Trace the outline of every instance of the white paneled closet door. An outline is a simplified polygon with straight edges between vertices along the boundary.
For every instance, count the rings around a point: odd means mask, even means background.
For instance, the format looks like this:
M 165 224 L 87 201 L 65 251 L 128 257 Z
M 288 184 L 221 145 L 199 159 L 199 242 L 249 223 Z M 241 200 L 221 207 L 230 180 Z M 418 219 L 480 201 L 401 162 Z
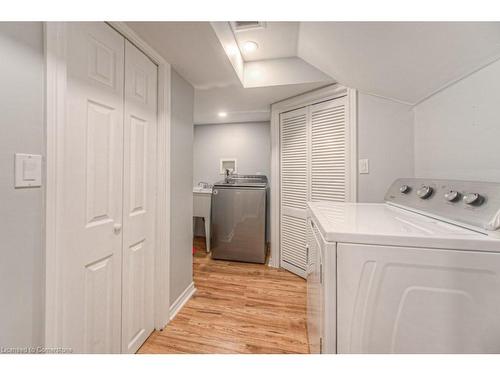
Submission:
M 351 201 L 350 188 L 351 170 L 350 166 L 349 151 L 351 141 L 348 123 L 349 110 L 347 97 L 345 96 L 280 114 L 280 250 L 281 267 L 305 278 L 307 272 L 306 245 L 306 201 Z
M 58 228 L 62 254 L 61 264 L 62 346 L 71 348 L 78 353 L 133 353 L 139 348 L 153 330 L 154 320 L 153 291 L 155 226 L 157 97 L 157 66 L 121 35 L 105 23 L 67 23 L 67 60 L 66 120 L 64 124 L 64 138 L 58 140 L 62 145 L 61 213 Z
M 304 107 L 296 110 L 280 114 L 280 168 L 281 202 L 280 206 L 281 267 L 282 267 L 305 278 L 306 270 L 305 234 L 306 226 L 306 205 L 309 195 L 308 166 L 309 140 L 307 123 L 308 109 Z
M 135 353 L 153 330 L 154 326 L 153 301 L 154 244 L 155 206 L 157 93 L 157 66 L 133 45 L 129 41 L 125 41 L 125 91 L 124 146 L 123 231 L 123 254 L 122 353 Z
M 124 52 L 124 38 L 104 23 L 67 23 L 67 75 L 66 118 L 63 139 L 57 139 L 63 144 L 62 171 L 62 203 L 59 230 L 62 242 L 61 248 L 62 290 L 62 346 L 70 348 L 77 353 L 121 353 L 121 341 L 122 210 L 123 138 Z

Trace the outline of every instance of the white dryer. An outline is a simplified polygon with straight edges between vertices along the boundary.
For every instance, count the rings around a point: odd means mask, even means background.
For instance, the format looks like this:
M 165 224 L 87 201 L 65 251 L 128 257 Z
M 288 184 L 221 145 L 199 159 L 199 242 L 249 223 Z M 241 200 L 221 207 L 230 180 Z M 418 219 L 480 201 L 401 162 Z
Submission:
M 414 179 L 398 179 L 391 185 L 382 204 L 314 202 L 308 204 L 308 331 L 311 353 L 500 353 L 500 219 L 500 184 L 461 181 Z

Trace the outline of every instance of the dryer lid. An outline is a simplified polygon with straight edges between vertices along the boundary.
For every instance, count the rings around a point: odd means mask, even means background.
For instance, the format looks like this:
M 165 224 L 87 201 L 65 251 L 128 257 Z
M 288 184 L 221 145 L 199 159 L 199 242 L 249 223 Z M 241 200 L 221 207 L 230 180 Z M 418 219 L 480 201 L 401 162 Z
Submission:
M 445 222 L 441 220 L 387 204 L 364 203 L 328 202 L 308 202 L 308 214 L 316 224 L 324 240 L 328 242 L 339 242 L 365 244 L 450 249 L 476 250 L 489 251 L 500 251 L 500 241 L 479 232 Z

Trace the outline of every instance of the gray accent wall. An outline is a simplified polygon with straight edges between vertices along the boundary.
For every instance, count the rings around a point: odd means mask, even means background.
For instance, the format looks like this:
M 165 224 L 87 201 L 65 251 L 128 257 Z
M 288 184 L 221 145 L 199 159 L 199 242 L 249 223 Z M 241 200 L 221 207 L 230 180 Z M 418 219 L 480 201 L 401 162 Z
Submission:
M 270 122 L 254 122 L 252 123 L 241 123 L 196 125 L 194 131 L 194 163 L 193 186 L 202 181 L 212 184 L 225 178 L 220 173 L 220 158 L 237 158 L 238 174 L 253 174 L 260 173 L 270 177 L 270 154 L 271 150 L 270 135 Z
M 270 128 L 270 122 L 251 122 L 249 123 L 239 123 L 196 125 L 194 129 L 194 163 L 193 186 L 195 186 L 201 181 L 212 184 L 225 178 L 220 173 L 220 158 L 237 158 L 238 174 L 262 174 L 270 178 L 271 143 Z M 194 233 L 198 236 L 205 236 L 204 226 L 201 218 L 195 218 L 194 223 Z M 268 201 L 268 219 L 270 205 Z M 269 233 L 269 219 L 267 232 Z
M 193 278 L 192 269 L 192 246 L 193 228 L 192 224 L 193 204 L 192 186 L 193 174 L 193 116 L 194 90 L 192 86 L 176 72 L 172 68 L 171 83 L 171 148 L 170 152 L 171 162 L 171 218 L 170 263 L 170 303 L 172 304 L 184 291 L 191 283 Z
M 358 107 L 357 111 L 358 119 L 358 159 L 369 159 L 369 174 L 358 174 L 358 202 L 382 202 L 386 191 L 396 178 L 405 177 L 414 177 L 414 146 L 413 142 L 414 116 L 411 106 L 383 98 L 362 93 L 358 93 Z
M 0 22 L 0 98 L 2 115 L 0 122 L 0 236 L 2 240 L 0 247 L 0 347 L 35 347 L 43 344 L 43 258 L 42 254 L 43 188 L 14 189 L 14 153 L 44 154 L 44 68 L 43 27 L 42 23 Z

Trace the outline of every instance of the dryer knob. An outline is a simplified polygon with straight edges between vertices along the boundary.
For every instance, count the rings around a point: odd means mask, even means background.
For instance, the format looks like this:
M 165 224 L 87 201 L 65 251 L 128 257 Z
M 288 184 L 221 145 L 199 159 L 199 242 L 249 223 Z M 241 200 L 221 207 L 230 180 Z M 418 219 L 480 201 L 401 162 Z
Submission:
M 411 189 L 408 185 L 404 184 L 402 185 L 401 185 L 400 189 L 399 189 L 401 193 L 405 194 L 409 193 Z
M 469 205 L 478 205 L 482 203 L 483 198 L 480 194 L 474 193 L 466 193 L 463 197 L 463 202 Z
M 433 192 L 433 188 L 429 186 L 425 185 L 422 185 L 417 191 L 417 196 L 422 199 L 426 199 L 430 197 L 431 196 Z
M 451 190 L 446 193 L 445 194 L 444 196 L 447 201 L 451 202 L 455 201 L 459 198 L 460 194 L 459 192 L 452 190 Z

